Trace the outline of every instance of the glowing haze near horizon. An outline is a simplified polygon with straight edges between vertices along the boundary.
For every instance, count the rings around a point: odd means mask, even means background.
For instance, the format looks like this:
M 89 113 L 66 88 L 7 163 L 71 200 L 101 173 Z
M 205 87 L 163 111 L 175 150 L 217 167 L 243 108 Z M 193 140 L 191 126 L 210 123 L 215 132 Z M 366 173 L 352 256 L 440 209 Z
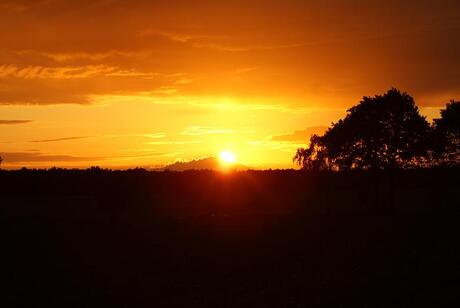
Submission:
M 238 163 L 261 168 L 293 167 L 291 159 L 297 147 L 305 145 L 311 133 L 317 133 L 344 115 L 347 108 L 357 103 L 363 97 L 381 93 L 394 86 L 414 96 L 421 110 L 429 119 L 438 116 L 439 108 L 451 99 L 460 99 L 460 1 L 273 1 L 269 0 L 251 1 L 118 1 L 114 0 L 70 1 L 49 0 L 23 1 L 0 0 L 0 153 L 5 167 L 86 167 L 96 165 L 107 167 L 156 167 L 179 160 L 190 160 L 217 155 L 225 149 L 238 156 Z

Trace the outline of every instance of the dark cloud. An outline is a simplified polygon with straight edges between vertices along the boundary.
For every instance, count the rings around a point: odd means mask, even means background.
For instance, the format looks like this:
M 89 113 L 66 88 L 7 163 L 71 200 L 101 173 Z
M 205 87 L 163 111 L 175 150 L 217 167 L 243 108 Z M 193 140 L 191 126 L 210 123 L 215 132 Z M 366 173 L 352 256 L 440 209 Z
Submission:
M 66 137 L 53 139 L 49 139 L 35 140 L 29 141 L 32 143 L 39 143 L 56 142 L 63 141 L 74 140 L 90 138 L 87 136 L 78 136 L 76 137 Z
M 54 155 L 46 154 L 35 152 L 4 152 L 0 153 L 0 157 L 2 157 L 4 164 L 25 164 L 29 163 L 50 162 L 82 162 L 98 160 L 104 159 L 99 157 L 80 157 L 68 155 Z
M 278 135 L 272 136 L 271 140 L 278 141 L 301 142 L 308 142 L 310 138 L 313 134 L 321 135 L 327 130 L 327 126 L 316 126 L 314 127 L 309 127 L 304 130 L 302 130 L 296 131 L 290 134 Z
M 45 165 L 63 163 L 70 163 L 74 162 L 78 165 L 85 163 L 89 165 L 95 162 L 106 161 L 110 159 L 122 159 L 149 158 L 165 154 L 163 152 L 158 152 L 143 154 L 126 155 L 106 157 L 92 157 L 82 156 L 64 155 L 46 154 L 35 149 L 32 149 L 21 152 L 0 152 L 0 157 L 3 161 L 1 162 L 6 166 L 16 166 L 39 165 L 43 164 Z
M 20 124 L 24 124 L 32 122 L 32 120 L 0 120 L 0 125 L 11 125 Z
M 0 17 L 3 26 L 0 30 L 0 104 L 47 104 L 68 103 L 89 104 L 93 95 L 121 93 L 128 94 L 155 92 L 159 95 L 162 89 L 170 89 L 169 94 L 188 96 L 281 97 L 287 104 L 325 106 L 348 106 L 354 103 L 363 95 L 375 95 L 395 85 L 422 99 L 419 103 L 424 106 L 440 105 L 439 97 L 460 95 L 460 41 L 454 38 L 460 37 L 460 1 L 411 0 L 407 1 L 330 0 L 322 1 L 281 1 L 277 0 L 229 1 L 140 0 L 134 3 L 120 0 L 67 1 L 59 0 L 31 1 L 4 0 L 0 5 Z M 176 83 L 180 77 L 164 77 L 177 73 L 185 74 L 192 82 L 185 84 Z M 255 71 L 242 75 L 234 72 L 249 67 L 258 67 Z

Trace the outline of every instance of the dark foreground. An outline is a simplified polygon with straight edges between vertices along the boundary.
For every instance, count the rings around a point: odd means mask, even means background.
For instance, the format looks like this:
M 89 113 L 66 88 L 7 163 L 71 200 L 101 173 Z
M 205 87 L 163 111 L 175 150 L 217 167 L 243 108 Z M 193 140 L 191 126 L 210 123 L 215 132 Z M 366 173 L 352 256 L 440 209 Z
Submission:
M 0 172 L 1 258 L 0 271 L 0 307 L 298 307 L 326 306 L 383 307 L 406 306 L 454 307 L 460 305 L 460 223 L 459 169 L 445 170 L 426 170 L 373 174 L 366 173 L 320 174 L 293 172 L 248 172 L 225 175 L 209 172 L 164 173 L 87 171 L 34 171 Z

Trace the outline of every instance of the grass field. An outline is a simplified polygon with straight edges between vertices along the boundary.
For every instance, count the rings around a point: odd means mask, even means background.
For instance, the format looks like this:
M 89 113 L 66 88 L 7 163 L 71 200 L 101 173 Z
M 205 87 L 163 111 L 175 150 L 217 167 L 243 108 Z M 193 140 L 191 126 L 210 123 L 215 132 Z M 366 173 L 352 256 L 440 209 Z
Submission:
M 306 173 L 295 171 L 253 171 L 225 174 L 208 171 L 183 172 L 109 171 L 100 170 L 0 171 L 1 192 L 0 203 L 2 249 L 0 307 L 244 307 L 290 307 L 337 306 L 372 307 L 414 306 L 453 307 L 460 303 L 460 224 L 459 169 L 433 169 L 371 173 L 361 172 L 339 173 Z

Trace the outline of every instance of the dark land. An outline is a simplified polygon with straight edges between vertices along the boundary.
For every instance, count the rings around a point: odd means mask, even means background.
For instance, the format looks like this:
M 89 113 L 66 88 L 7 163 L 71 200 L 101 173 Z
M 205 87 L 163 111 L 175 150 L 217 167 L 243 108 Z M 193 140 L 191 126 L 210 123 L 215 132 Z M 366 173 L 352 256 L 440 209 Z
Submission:
M 1 272 L 0 307 L 303 307 L 326 306 L 381 307 L 407 306 L 454 307 L 460 305 L 460 198 L 459 189 L 460 169 L 397 170 L 376 172 L 353 171 L 337 173 L 288 171 L 252 171 L 224 174 L 208 171 L 168 172 L 149 172 L 141 170 L 109 171 L 94 168 L 90 170 L 36 170 L 0 171 Z

